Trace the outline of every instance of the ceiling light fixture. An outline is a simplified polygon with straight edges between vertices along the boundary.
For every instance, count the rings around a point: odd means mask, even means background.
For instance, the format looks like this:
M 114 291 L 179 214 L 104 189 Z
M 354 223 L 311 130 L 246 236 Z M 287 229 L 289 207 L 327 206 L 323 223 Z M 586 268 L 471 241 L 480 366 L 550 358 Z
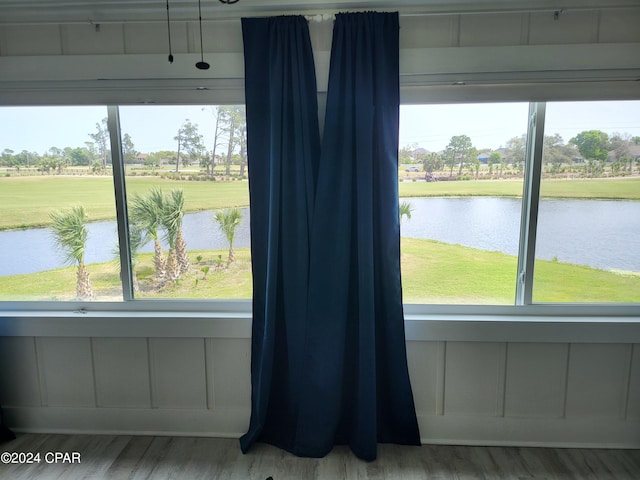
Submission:
M 171 42 L 170 23 L 169 2 L 169 0 L 166 0 L 166 12 L 167 22 L 168 40 L 169 52 L 168 59 L 169 63 L 173 63 L 174 57 L 173 59 Z
M 200 33 L 201 60 L 195 64 L 196 68 L 202 70 L 206 70 L 210 68 L 209 63 L 205 62 L 203 58 L 203 38 L 202 27 L 201 4 L 201 0 L 198 0 L 199 23 Z

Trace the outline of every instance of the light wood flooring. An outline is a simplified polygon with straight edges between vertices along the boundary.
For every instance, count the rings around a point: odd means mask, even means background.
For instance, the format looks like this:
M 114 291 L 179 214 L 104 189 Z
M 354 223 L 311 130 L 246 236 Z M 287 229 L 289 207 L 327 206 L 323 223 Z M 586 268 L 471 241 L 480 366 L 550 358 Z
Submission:
M 401 480 L 424 479 L 553 479 L 640 480 L 640 450 L 568 449 L 440 446 L 405 447 L 390 445 L 379 445 L 378 460 L 369 463 L 359 460 L 345 447 L 337 447 L 324 459 L 299 458 L 271 446 L 260 444 L 244 456 L 240 451 L 238 441 L 233 439 L 173 437 L 87 435 L 18 434 L 18 439 L 0 445 L 0 452 L 40 453 L 40 462 L 28 465 L 0 464 L 0 480 L 87 479 L 203 479 L 266 480 L 269 476 L 276 480 L 305 480 L 310 479 L 347 480 L 397 479 Z M 56 458 L 46 452 L 79 453 L 81 463 L 46 463 Z

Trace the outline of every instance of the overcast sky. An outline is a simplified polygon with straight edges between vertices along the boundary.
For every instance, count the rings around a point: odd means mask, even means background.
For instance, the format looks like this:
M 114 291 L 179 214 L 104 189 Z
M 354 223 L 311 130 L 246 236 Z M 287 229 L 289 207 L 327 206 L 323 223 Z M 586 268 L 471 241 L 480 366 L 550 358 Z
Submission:
M 470 137 L 475 147 L 495 149 L 505 145 L 507 139 L 526 133 L 528 103 L 504 103 L 500 104 L 409 105 L 401 106 L 400 147 L 414 143 L 430 151 L 438 151 L 445 148 L 452 136 L 465 134 Z M 0 107 L 0 152 L 6 148 L 19 152 L 25 150 L 43 153 L 51 147 L 82 147 L 90 139 L 89 134 L 97 132 L 95 124 L 107 116 L 106 107 Z M 176 143 L 173 139 L 182 123 L 187 119 L 198 124 L 200 133 L 204 136 L 206 146 L 210 151 L 213 140 L 214 119 L 208 107 L 196 106 L 151 106 L 120 107 L 121 128 L 131 136 L 136 150 L 145 153 L 161 150 L 176 150 Z M 598 129 L 609 133 L 618 132 L 640 137 L 640 101 L 621 102 L 557 102 L 547 104 L 547 120 L 545 134 L 559 133 L 566 142 L 582 130 Z

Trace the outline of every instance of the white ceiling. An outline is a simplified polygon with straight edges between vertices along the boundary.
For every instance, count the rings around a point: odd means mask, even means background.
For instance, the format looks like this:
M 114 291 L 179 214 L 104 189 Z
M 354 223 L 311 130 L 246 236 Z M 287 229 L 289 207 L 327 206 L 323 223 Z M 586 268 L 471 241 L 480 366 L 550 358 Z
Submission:
M 249 16 L 288 14 L 316 14 L 358 10 L 397 10 L 405 14 L 483 13 L 506 11 L 537 11 L 574 10 L 629 7 L 638 7 L 640 0 L 334 0 L 330 1 L 312 0 L 239 0 L 236 4 L 225 5 L 216 0 L 202 0 L 202 16 L 204 21 Z M 166 0 L 0 0 L 0 24 L 77 23 L 141 22 L 153 22 L 166 21 Z M 198 0 L 169 0 L 172 21 L 197 20 Z

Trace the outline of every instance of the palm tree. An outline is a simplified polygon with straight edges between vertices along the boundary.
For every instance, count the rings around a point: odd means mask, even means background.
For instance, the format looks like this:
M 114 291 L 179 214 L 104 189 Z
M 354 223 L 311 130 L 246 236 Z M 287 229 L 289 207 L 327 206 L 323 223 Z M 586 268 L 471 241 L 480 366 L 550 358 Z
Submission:
M 182 190 L 176 189 L 171 191 L 170 195 L 165 197 L 162 212 L 162 224 L 165 230 L 166 238 L 170 248 L 167 264 L 167 273 L 172 280 L 177 280 L 181 273 L 189 269 L 189 262 L 186 250 L 186 243 L 184 240 L 182 232 L 182 221 L 184 213 L 184 196 Z
M 399 211 L 400 221 L 402 221 L 403 217 L 406 217 L 407 219 L 411 219 L 411 216 L 414 209 L 410 202 L 404 201 L 399 205 Z
M 132 224 L 137 225 L 147 235 L 153 239 L 154 243 L 154 264 L 155 276 L 158 281 L 163 281 L 166 276 L 166 261 L 163 253 L 159 234 L 159 230 L 162 224 L 162 217 L 164 201 L 162 190 L 153 188 L 147 196 L 143 197 L 136 195 L 131 203 L 131 214 Z
M 133 290 L 135 292 L 139 292 L 139 285 L 135 268 L 139 262 L 139 250 L 147 241 L 144 229 L 140 225 L 132 224 L 129 231 L 129 248 L 131 259 L 131 266 Z
M 233 208 L 217 211 L 213 218 L 218 224 L 220 229 L 226 237 L 229 245 L 228 262 L 230 263 L 235 260 L 233 245 L 236 227 L 239 225 L 242 215 L 238 208 Z
M 84 263 L 84 257 L 88 232 L 86 225 L 87 218 L 85 210 L 82 206 L 78 206 L 66 211 L 58 211 L 50 213 L 50 217 L 53 222 L 52 228 L 55 241 L 59 249 L 64 253 L 66 262 L 72 265 L 77 263 L 77 269 L 76 296 L 78 300 L 92 300 L 95 296 L 91 284 L 88 271 Z

